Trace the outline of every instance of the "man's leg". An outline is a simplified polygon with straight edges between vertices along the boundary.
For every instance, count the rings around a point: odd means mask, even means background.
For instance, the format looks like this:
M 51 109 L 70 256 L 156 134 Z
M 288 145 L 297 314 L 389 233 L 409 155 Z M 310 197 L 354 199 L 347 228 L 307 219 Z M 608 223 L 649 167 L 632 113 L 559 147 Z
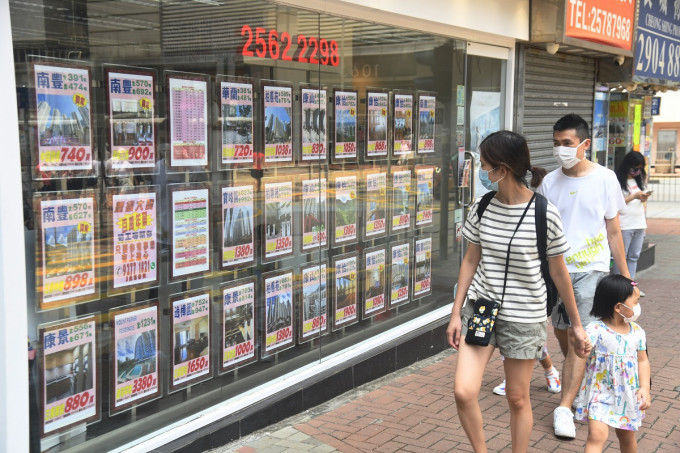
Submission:
M 573 347 L 573 335 L 571 330 L 566 331 L 568 338 L 568 351 L 566 355 L 562 375 L 562 392 L 560 406 L 564 406 L 571 411 L 572 404 L 578 393 L 585 371 L 586 359 L 582 359 L 577 356 Z

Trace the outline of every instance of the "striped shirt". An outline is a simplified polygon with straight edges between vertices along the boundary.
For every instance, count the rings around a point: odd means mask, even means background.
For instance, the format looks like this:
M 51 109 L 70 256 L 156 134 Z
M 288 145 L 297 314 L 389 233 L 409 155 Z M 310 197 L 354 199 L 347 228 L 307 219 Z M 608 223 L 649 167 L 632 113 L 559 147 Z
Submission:
M 478 199 L 473 205 L 463 230 L 464 237 L 470 242 L 481 245 L 481 259 L 468 292 L 468 299 L 475 300 L 482 298 L 500 302 L 502 297 L 508 243 L 527 204 L 511 205 L 504 205 L 494 197 L 482 215 L 481 224 L 477 215 Z M 532 202 L 517 232 L 512 240 L 508 268 L 508 274 L 504 300 L 502 301 L 498 316 L 500 320 L 522 323 L 533 323 L 546 321 L 546 302 L 547 296 L 545 284 L 541 274 L 535 225 L 535 202 Z M 563 232 L 562 223 L 558 212 L 554 205 L 548 203 L 547 216 L 547 257 L 565 254 L 569 247 Z

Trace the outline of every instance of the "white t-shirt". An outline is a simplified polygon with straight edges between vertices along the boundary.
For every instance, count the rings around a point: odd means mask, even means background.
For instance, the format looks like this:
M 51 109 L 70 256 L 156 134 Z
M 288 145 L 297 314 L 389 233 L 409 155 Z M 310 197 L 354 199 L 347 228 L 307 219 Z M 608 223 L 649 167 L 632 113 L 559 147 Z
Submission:
M 622 230 L 647 229 L 643 202 L 639 199 L 634 199 L 628 203 L 625 208 L 620 211 L 620 225 Z M 629 178 L 627 181 L 628 190 L 623 192 L 624 197 L 641 191 L 634 178 Z
M 472 207 L 462 233 L 468 241 L 480 245 L 482 250 L 481 259 L 468 292 L 468 297 L 472 300 L 483 298 L 500 302 L 502 298 L 508 243 L 527 204 L 513 205 L 506 205 L 493 198 L 482 215 L 481 225 L 477 215 L 478 199 Z M 541 274 L 535 225 L 535 202 L 532 202 L 515 236 L 512 240 L 505 294 L 497 319 L 520 323 L 532 323 L 546 321 L 546 286 Z M 557 209 L 549 203 L 546 215 L 547 223 L 547 257 L 563 254 L 569 249 L 562 231 L 562 223 Z
M 614 172 L 598 164 L 595 169 L 586 176 L 578 177 L 565 176 L 560 167 L 549 173 L 536 191 L 542 194 L 557 207 L 563 222 L 565 235 L 570 248 L 569 253 L 565 255 L 565 262 L 570 273 L 588 272 L 594 270 L 608 272 L 610 267 L 610 254 L 605 219 L 614 219 L 620 210 L 626 207 L 619 183 Z

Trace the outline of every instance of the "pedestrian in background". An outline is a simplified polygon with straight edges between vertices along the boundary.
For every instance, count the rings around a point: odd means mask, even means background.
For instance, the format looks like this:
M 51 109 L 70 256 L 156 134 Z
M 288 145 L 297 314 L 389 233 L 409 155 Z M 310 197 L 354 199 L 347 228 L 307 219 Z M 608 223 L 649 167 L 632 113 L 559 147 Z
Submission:
M 535 360 L 540 359 L 547 336 L 546 285 L 541 273 L 541 263 L 538 252 L 535 219 L 535 193 L 527 186 L 525 175 L 531 171 L 533 188 L 540 184 L 545 170 L 531 166 L 527 143 L 521 135 L 508 131 L 499 131 L 488 136 L 480 145 L 481 166 L 479 172 L 480 181 L 491 191 L 496 191 L 480 219 L 477 210 L 480 200 L 474 204 L 462 232 L 469 244 L 459 272 L 458 285 L 447 333 L 449 345 L 458 350 L 454 387 L 455 398 L 460 421 L 475 452 L 487 452 L 482 417 L 478 399 L 486 366 L 496 347 L 505 358 L 503 362 L 506 379 L 506 396 L 510 410 L 510 421 L 513 452 L 527 452 L 534 419 L 530 399 L 530 383 Z M 547 253 L 551 277 L 564 300 L 567 311 L 571 317 L 577 351 L 585 351 L 585 333 L 581 325 L 563 255 L 568 249 L 559 214 L 554 206 L 547 203 Z M 480 322 L 477 313 L 485 313 L 498 304 L 496 319 L 489 323 Z M 488 345 L 473 344 L 477 333 L 488 334 L 491 327 L 491 334 L 483 337 Z
M 632 151 L 625 155 L 615 172 L 623 194 L 626 205 L 619 213 L 627 266 L 632 280 L 635 276 L 637 265 L 642 248 L 647 226 L 644 205 L 651 193 L 647 188 L 646 162 L 644 157 L 640 152 Z M 614 273 L 620 273 L 615 263 L 614 268 Z M 644 298 L 644 294 L 640 289 L 640 296 Z

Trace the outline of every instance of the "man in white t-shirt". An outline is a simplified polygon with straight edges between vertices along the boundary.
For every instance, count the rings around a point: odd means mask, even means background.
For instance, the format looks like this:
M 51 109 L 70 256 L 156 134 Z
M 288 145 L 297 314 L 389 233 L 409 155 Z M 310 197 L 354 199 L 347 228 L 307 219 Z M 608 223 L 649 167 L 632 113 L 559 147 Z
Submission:
M 618 181 L 613 171 L 586 159 L 585 154 L 591 142 L 589 138 L 589 127 L 585 120 L 576 114 L 569 114 L 557 121 L 553 128 L 553 155 L 561 166 L 547 175 L 537 191 L 543 195 L 558 208 L 564 226 L 564 230 L 570 249 L 564 256 L 570 274 L 581 321 L 584 327 L 596 319 L 590 315 L 596 286 L 600 279 L 610 272 L 610 251 L 621 274 L 629 278 L 618 214 L 626 206 Z M 574 351 L 569 322 L 564 307 L 560 305 L 553 310 L 552 319 L 554 331 L 565 359 L 562 374 L 562 391 L 560 405 L 554 412 L 554 427 L 556 436 L 575 439 L 575 428 L 571 407 L 579 389 L 585 370 L 586 359 L 579 358 Z

